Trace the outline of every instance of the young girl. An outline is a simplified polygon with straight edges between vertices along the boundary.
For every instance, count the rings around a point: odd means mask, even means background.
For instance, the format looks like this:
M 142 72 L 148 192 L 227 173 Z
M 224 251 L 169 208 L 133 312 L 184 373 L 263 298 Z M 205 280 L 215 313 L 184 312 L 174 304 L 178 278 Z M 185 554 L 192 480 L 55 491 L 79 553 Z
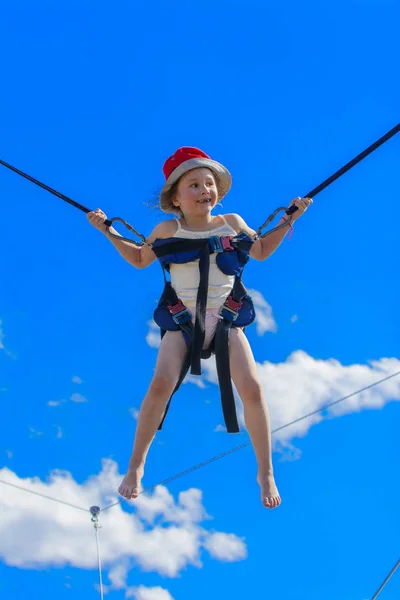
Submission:
M 197 148 L 184 147 L 177 150 L 165 163 L 163 169 L 166 181 L 160 196 L 160 207 L 164 212 L 176 214 L 176 218 L 163 221 L 157 225 L 147 240 L 148 244 L 140 247 L 111 236 L 110 232 L 118 235 L 116 231 L 105 227 L 106 214 L 99 209 L 87 215 L 90 223 L 106 235 L 125 260 L 139 269 L 145 268 L 156 260 L 155 242 L 163 244 L 169 239 L 176 243 L 182 240 L 198 240 L 200 244 L 216 240 L 222 246 L 208 257 L 206 305 L 202 318 L 199 311 L 198 290 L 201 285 L 198 259 L 170 264 L 169 269 L 172 287 L 178 298 L 179 307 L 187 310 L 193 324 L 203 350 L 210 349 L 219 321 L 229 322 L 220 314 L 221 305 L 233 313 L 241 303 L 232 303 L 230 295 L 235 278 L 234 274 L 226 274 L 218 267 L 218 257 L 224 249 L 232 253 L 234 242 L 238 237 L 249 241 L 249 256 L 257 260 L 266 260 L 281 243 L 292 223 L 303 214 L 312 201 L 308 198 L 296 198 L 292 202 L 298 209 L 289 220 L 285 215 L 279 224 L 287 225 L 266 237 L 257 239 L 256 234 L 238 214 L 212 216 L 213 209 L 231 188 L 231 175 L 227 169 Z M 228 326 L 229 353 L 225 352 L 232 379 L 243 404 L 245 423 L 252 441 L 258 466 L 257 480 L 260 486 L 262 503 L 265 507 L 274 508 L 280 505 L 281 501 L 274 478 L 272 460 L 269 416 L 253 355 L 242 326 Z M 117 491 L 126 499 L 136 498 L 140 492 L 146 457 L 160 423 L 165 415 L 168 400 L 173 393 L 182 372 L 182 366 L 188 355 L 188 341 L 176 325 L 177 330 L 164 332 L 158 354 L 154 375 L 140 409 L 133 448 L 127 473 Z M 167 306 L 172 315 L 174 307 Z

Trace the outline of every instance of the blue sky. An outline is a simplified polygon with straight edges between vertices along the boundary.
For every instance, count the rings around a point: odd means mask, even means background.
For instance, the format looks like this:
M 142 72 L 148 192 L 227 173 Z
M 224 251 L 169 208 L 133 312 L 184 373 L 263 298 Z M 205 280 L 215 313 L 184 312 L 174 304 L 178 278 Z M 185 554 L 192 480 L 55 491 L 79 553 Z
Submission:
M 234 184 L 222 211 L 238 213 L 255 229 L 274 209 L 307 192 L 399 122 L 398 43 L 399 6 L 393 1 L 339 0 L 336 4 L 223 0 L 198 4 L 153 2 L 147 5 L 68 2 L 63 5 L 40 1 L 3 5 L 0 15 L 0 45 L 2 53 L 1 136 L 0 157 L 89 207 L 100 207 L 110 216 L 122 216 L 146 235 L 164 216 L 150 205 L 163 183 L 161 167 L 166 157 L 181 145 L 197 146 L 230 168 Z M 398 558 L 399 432 L 400 376 L 275 436 L 274 465 L 283 503 L 277 511 L 265 511 L 259 501 L 253 452 L 249 447 L 156 490 L 134 504 L 115 507 L 102 515 L 100 535 L 107 597 L 117 600 L 186 600 L 254 597 L 317 600 L 370 598 Z M 0 395 L 3 417 L 0 421 L 0 479 L 84 507 L 112 503 L 129 458 L 137 411 L 151 377 L 156 355 L 151 315 L 163 285 L 159 265 L 135 272 L 87 222 L 84 214 L 2 168 L 0 174 L 1 233 L 0 238 Z M 265 263 L 250 262 L 244 280 L 257 299 L 259 319 L 248 331 L 275 428 L 399 370 L 399 303 L 397 218 L 400 142 L 398 135 L 322 193 L 274 255 Z M 3 597 L 19 599 L 38 589 L 42 598 L 98 598 L 95 537 L 88 514 L 0 484 L 0 591 Z M 151 485 L 249 439 L 245 430 L 233 437 L 218 431 L 221 419 L 214 364 L 207 362 L 201 382 L 188 381 L 176 396 L 167 420 L 150 453 L 144 484 Z M 400 576 L 396 574 L 380 596 L 392 600 L 400 596 Z

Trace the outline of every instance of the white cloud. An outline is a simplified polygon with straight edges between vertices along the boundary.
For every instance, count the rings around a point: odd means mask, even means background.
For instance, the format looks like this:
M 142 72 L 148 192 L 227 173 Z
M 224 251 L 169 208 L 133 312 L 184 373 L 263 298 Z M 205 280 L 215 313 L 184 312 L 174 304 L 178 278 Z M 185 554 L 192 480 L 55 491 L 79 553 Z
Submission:
M 247 547 L 243 540 L 242 540 L 235 535 L 218 532 L 210 535 L 206 541 L 205 545 L 211 556 L 219 560 L 227 562 L 234 562 L 238 560 L 244 560 L 247 556 Z
M 40 437 L 44 435 L 44 432 L 41 432 L 36 430 L 32 427 L 29 427 L 29 431 L 30 433 L 29 437 L 32 438 L 36 437 Z
M 2 326 L 2 320 L 0 320 L 0 350 L 5 349 L 5 348 L 3 344 L 4 336 L 5 338 L 4 332 L 1 326 Z
M 137 420 L 139 415 L 139 410 L 137 408 L 133 407 L 129 409 L 129 411 L 131 415 L 134 420 Z
M 260 336 L 264 335 L 267 331 L 275 333 L 277 330 L 277 325 L 272 314 L 272 308 L 260 292 L 254 289 L 249 289 L 248 293 L 252 298 L 254 305 L 256 313 L 256 319 L 255 321 L 257 333 Z
M 209 519 L 202 502 L 202 492 L 196 488 L 181 492 L 176 500 L 165 487 L 159 486 L 152 494 L 140 496 L 137 500 L 115 506 L 99 514 L 100 538 L 103 565 L 110 573 L 111 588 L 125 585 L 125 574 L 133 567 L 171 577 L 176 577 L 189 565 L 201 568 L 200 554 L 207 549 L 208 540 L 217 534 L 207 532 L 202 523 Z M 0 484 L 2 488 L 2 518 L 0 522 L 0 558 L 8 565 L 21 568 L 38 568 L 69 565 L 73 567 L 97 570 L 97 562 L 93 528 L 88 510 L 79 510 L 30 494 L 9 486 Z M 119 500 L 116 491 L 122 478 L 114 461 L 105 458 L 100 472 L 79 485 L 68 471 L 52 471 L 45 482 L 37 478 L 19 478 L 16 473 L 5 467 L 0 470 L 0 479 L 38 493 L 46 495 L 83 508 L 94 505 L 105 506 Z M 215 543 L 209 542 L 213 558 L 220 559 L 214 549 Z M 230 545 L 234 545 L 235 535 L 230 534 Z
M 177 524 L 188 523 L 198 523 L 209 518 L 202 504 L 202 491 L 194 488 L 179 493 L 177 504 L 166 487 L 160 486 L 155 489 L 152 496 L 140 495 L 135 502 L 135 506 L 138 514 L 141 519 L 153 525 L 156 519 L 161 519 L 162 522 L 168 522 Z
M 63 436 L 63 432 L 61 427 L 56 425 L 52 425 L 57 429 L 57 433 L 56 435 L 57 439 L 61 439 Z
M 275 444 L 275 450 L 281 454 L 280 458 L 280 462 L 286 462 L 298 460 L 300 459 L 302 452 L 300 449 L 295 447 L 294 445 L 287 441 L 282 442 L 278 440 Z
M 71 400 L 72 401 L 76 403 L 85 403 L 89 401 L 82 395 L 78 393 L 73 393 L 70 398 Z
M 183 384 L 191 383 L 191 384 L 195 385 L 201 389 L 206 389 L 207 386 L 202 378 L 196 375 L 192 375 L 188 373 L 184 380 Z M 204 361 L 201 362 L 204 363 Z
M 214 432 L 226 432 L 226 427 L 220 424 L 215 427 Z
M 51 407 L 55 407 L 60 406 L 63 402 L 64 404 L 65 400 L 58 400 L 56 401 L 48 401 L 47 405 Z
M 257 365 L 258 372 L 269 409 L 272 429 L 278 428 L 313 411 L 320 409 L 330 402 L 350 394 L 400 370 L 400 360 L 393 358 L 384 358 L 364 364 L 343 365 L 335 359 L 321 360 L 316 359 L 300 350 L 292 353 L 285 362 L 275 363 L 267 361 Z M 389 401 L 400 400 L 400 376 L 399 376 L 327 409 L 323 414 L 319 413 L 286 428 L 274 434 L 275 449 L 283 449 L 282 443 L 287 444 L 295 437 L 306 435 L 311 426 L 323 420 L 362 410 L 381 408 Z M 214 360 L 209 360 L 204 364 L 203 375 L 208 381 L 217 384 L 217 374 Z M 237 401 L 238 415 L 242 427 L 244 428 L 242 403 Z
M 294 314 L 295 315 L 292 315 L 291 319 L 291 323 L 294 323 L 298 321 L 298 315 Z
M 117 590 L 126 588 L 126 582 L 128 574 L 129 568 L 129 563 L 126 561 L 116 565 L 109 571 L 108 576 L 109 581 L 110 580 L 111 584 L 110 589 Z
M 174 600 L 170 593 L 165 589 L 158 586 L 149 588 L 144 586 L 128 588 L 125 598 L 132 598 L 135 600 Z
M 13 354 L 4 346 L 3 341 L 4 340 L 6 336 L 5 337 L 4 331 L 2 325 L 3 323 L 1 319 L 0 322 L 0 350 L 4 350 L 7 355 L 13 359 L 16 359 L 16 356 Z
M 150 347 L 155 348 L 159 348 L 161 341 L 160 330 L 159 328 L 153 320 L 152 320 L 148 322 L 149 328 L 149 330 L 146 336 L 146 341 Z
M 72 378 L 72 382 L 76 384 L 81 384 L 83 383 L 82 379 L 78 376 L 73 376 Z
M 103 585 L 103 590 L 105 594 L 117 590 L 125 590 L 125 599 L 132 598 L 135 600 L 174 600 L 167 590 L 158 586 L 154 587 L 146 587 L 142 585 L 138 587 L 134 586 L 130 587 L 127 584 L 127 579 L 129 571 L 129 561 L 124 561 L 112 568 L 107 575 L 111 585 Z M 96 589 L 98 590 L 100 586 L 96 585 Z
M 12 459 L 13 455 L 12 451 L 10 450 L 5 450 L 5 452 L 7 456 L 8 459 Z

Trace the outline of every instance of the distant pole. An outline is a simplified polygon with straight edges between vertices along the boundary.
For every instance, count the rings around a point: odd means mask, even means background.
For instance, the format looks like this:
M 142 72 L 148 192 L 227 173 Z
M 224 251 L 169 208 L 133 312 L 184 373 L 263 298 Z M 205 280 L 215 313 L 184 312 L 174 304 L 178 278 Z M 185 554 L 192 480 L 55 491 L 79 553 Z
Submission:
M 98 566 L 99 576 L 100 592 L 100 596 L 101 600 L 104 600 L 103 584 L 102 579 L 101 559 L 100 554 L 100 549 L 98 531 L 100 527 L 98 521 L 98 516 L 100 512 L 100 508 L 97 506 L 91 506 L 90 510 L 92 517 L 91 519 L 94 525 L 96 541 L 97 552 Z

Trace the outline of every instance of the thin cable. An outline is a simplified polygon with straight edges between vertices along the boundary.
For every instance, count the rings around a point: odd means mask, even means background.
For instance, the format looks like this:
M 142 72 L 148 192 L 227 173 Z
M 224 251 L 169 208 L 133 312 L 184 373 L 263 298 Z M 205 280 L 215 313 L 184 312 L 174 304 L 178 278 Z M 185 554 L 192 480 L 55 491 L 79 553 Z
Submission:
M 9 482 L 0 479 L 0 483 L 13 487 L 31 494 L 39 496 L 48 500 L 49 500 L 83 511 L 88 512 L 87 509 L 80 507 L 64 501 L 36 492 Z
M 400 564 L 400 560 L 398 560 L 396 564 L 388 575 L 383 582 L 377 591 L 374 595 L 371 600 L 375 600 L 383 589 Z
M 274 434 L 290 426 L 306 419 L 346 400 L 372 388 L 390 379 L 400 375 L 400 371 L 399 371 L 386 377 L 350 394 L 332 402 L 303 416 L 296 419 L 275 429 L 270 433 Z M 168 478 L 141 491 L 139 494 L 143 494 L 152 490 L 159 486 L 167 484 L 196 470 L 201 468 L 242 449 L 250 445 L 252 441 L 249 441 L 224 452 Z M 101 512 L 113 507 L 121 504 L 128 499 L 122 499 L 101 509 Z
M 97 552 L 98 566 L 99 576 L 100 594 L 101 600 L 104 600 L 104 594 L 102 578 L 102 571 L 101 560 L 100 549 L 98 532 L 99 526 L 97 521 L 94 522 L 94 523 L 96 542 Z

